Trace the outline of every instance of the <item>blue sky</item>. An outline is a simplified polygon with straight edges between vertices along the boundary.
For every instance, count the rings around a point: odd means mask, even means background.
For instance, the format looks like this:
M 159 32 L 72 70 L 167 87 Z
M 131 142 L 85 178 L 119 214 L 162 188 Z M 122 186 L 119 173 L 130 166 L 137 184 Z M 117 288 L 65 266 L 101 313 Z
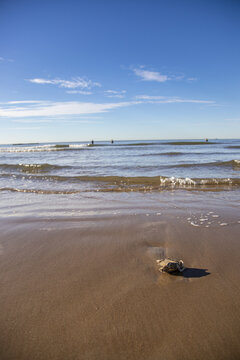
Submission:
M 64 0 L 48 1 L 0 0 L 0 143 L 66 141 L 124 139 L 240 138 L 240 41 L 240 2 L 236 0 L 216 1 L 193 0 L 83 1 Z

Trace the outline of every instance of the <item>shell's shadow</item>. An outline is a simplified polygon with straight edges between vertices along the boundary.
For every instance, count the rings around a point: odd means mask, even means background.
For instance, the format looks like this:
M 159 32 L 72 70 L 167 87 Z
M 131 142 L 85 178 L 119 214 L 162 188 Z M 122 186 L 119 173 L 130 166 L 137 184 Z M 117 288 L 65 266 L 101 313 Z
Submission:
M 200 278 L 212 274 L 206 270 L 208 270 L 209 269 L 192 268 L 184 268 L 186 269 L 182 272 L 173 273 L 170 275 L 177 276 L 181 276 L 185 278 Z

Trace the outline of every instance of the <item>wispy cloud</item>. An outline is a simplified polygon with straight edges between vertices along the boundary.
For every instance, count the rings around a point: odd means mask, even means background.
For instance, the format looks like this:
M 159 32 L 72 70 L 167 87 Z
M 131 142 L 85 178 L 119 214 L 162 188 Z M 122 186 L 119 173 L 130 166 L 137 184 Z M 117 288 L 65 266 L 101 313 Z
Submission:
M 161 74 L 160 72 L 159 72 L 147 70 L 142 67 L 138 68 L 133 68 L 133 72 L 139 77 L 144 81 L 150 81 L 165 82 L 171 79 L 170 78 L 168 75 Z
M 94 114 L 107 112 L 114 109 L 133 105 L 141 103 L 138 101 L 127 101 L 129 102 L 107 103 L 77 102 L 49 102 L 46 104 L 25 104 L 25 106 L 8 106 L 4 106 L 0 107 L 0 117 L 7 118 L 15 118 L 38 117 L 48 117 L 69 116 L 90 114 Z
M 191 81 L 195 81 L 199 80 L 195 77 L 190 77 L 186 79 L 191 82 Z
M 5 58 L 1 56 L 0 57 L 0 62 L 12 62 L 15 60 L 11 59 Z
M 158 100 L 165 99 L 168 97 L 164 96 L 159 96 L 143 95 L 139 95 L 135 96 L 136 99 L 147 100 Z
M 124 98 L 126 93 L 126 90 L 117 91 L 115 90 L 105 90 L 104 93 L 105 96 L 111 98 Z
M 87 124 L 85 123 L 92 124 L 97 124 L 104 123 L 100 120 L 99 122 L 98 117 L 88 119 L 86 118 L 69 119 L 63 118 L 59 118 L 59 117 L 56 119 L 36 119 L 38 118 L 30 119 L 16 119 L 11 121 L 12 123 L 25 124 L 35 124 L 54 123 L 57 121 L 63 123 L 80 123 Z
M 178 97 L 139 95 L 132 100 L 123 102 L 105 103 L 83 102 L 74 101 L 64 102 L 38 101 L 32 100 L 10 101 L 5 103 L 1 103 L 0 108 L 0 118 L 25 119 L 25 122 L 28 122 L 26 118 L 36 118 L 42 121 L 38 121 L 43 123 L 46 118 L 52 119 L 63 117 L 67 117 L 86 116 L 87 115 L 104 113 L 119 108 L 126 107 L 144 103 L 155 104 L 189 103 L 192 104 L 201 104 L 216 105 L 216 102 L 212 100 L 198 99 L 189 99 Z M 109 94 L 110 94 L 116 90 L 111 90 Z
M 47 103 L 46 101 L 36 100 L 18 100 L 16 101 L 8 101 L 7 104 L 40 104 Z M 4 104 L 6 104 L 5 102 Z
M 56 79 L 46 79 L 40 78 L 28 79 L 26 80 L 32 83 L 43 85 L 47 84 L 56 85 L 61 88 L 76 89 L 74 88 L 90 89 L 93 87 L 101 87 L 101 84 L 97 82 L 93 82 L 93 81 L 86 78 L 77 77 L 70 80 Z
M 66 119 L 62 121 L 61 122 L 61 123 L 65 123 L 80 124 L 101 124 L 105 123 L 103 121 L 95 120 L 88 120 L 76 119 L 77 120 L 70 119 Z
M 17 123 L 26 123 L 30 124 L 29 123 L 33 124 L 38 123 L 48 123 L 53 122 L 53 120 L 47 119 L 33 119 L 35 120 L 31 119 L 15 119 L 17 120 L 12 120 L 12 122 Z
M 75 94 L 86 95 L 90 95 L 94 94 L 90 91 L 78 90 L 70 90 L 65 92 L 69 94 Z
M 137 76 L 143 81 L 158 82 L 163 83 L 167 81 L 178 81 L 182 80 L 187 76 L 183 73 L 174 74 L 172 73 L 164 74 L 158 71 L 152 70 L 147 69 L 145 65 L 141 65 L 137 67 L 130 67 L 130 68 L 134 73 Z M 192 79 L 196 79 L 194 78 L 189 78 Z
M 157 96 L 144 95 L 139 95 L 135 97 L 136 99 L 143 100 L 147 102 L 154 103 L 187 103 L 206 104 L 216 104 L 216 102 L 211 100 L 193 99 L 186 99 L 178 97 Z

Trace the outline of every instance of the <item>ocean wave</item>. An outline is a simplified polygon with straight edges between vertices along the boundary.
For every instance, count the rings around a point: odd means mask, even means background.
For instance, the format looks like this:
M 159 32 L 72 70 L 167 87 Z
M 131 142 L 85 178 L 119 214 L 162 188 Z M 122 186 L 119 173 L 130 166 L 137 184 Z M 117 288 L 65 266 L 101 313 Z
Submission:
M 61 148 L 65 149 L 63 148 L 69 148 L 69 144 L 58 144 L 54 145 L 54 148 L 59 149 L 63 149 Z
M 235 186 L 239 187 L 240 185 L 240 178 L 191 178 L 185 177 L 187 178 L 167 177 L 160 177 L 160 184 L 164 186 L 166 185 L 166 186 L 170 185 L 176 187 L 184 187 L 188 186 L 193 187 L 197 187 L 212 186 L 210 187 L 219 186 Z
M 143 146 L 158 145 L 164 145 L 164 143 L 156 142 L 141 142 L 139 143 L 133 143 L 121 144 L 117 143 L 116 146 L 127 146 L 125 147 L 132 146 Z
M 166 142 L 162 144 L 171 145 L 203 145 L 216 144 L 220 144 L 218 143 L 206 141 L 174 141 L 172 142 Z
M 81 191 L 61 190 L 54 190 L 36 189 L 24 189 L 18 188 L 6 187 L 4 188 L 0 188 L 0 192 L 7 192 L 7 191 L 11 192 L 26 193 L 43 194 L 63 194 L 75 194 L 80 192 Z
M 197 168 L 204 167 L 216 167 L 220 166 L 231 167 L 235 170 L 240 170 L 240 160 L 234 159 L 235 160 L 223 161 L 219 161 L 204 163 L 190 163 L 176 164 L 168 166 L 168 165 L 165 167 L 172 168 L 184 168 L 199 167 Z
M 91 145 L 87 144 L 47 144 L 47 145 L 27 146 L 20 146 L 20 145 L 12 147 L 0 147 L 0 153 L 18 153 L 37 152 L 44 152 L 59 151 L 80 150 L 88 148 Z
M 62 166 L 54 165 L 46 163 L 40 164 L 24 164 L 18 163 L 20 164 L 0 164 L 0 170 L 9 171 L 18 171 L 26 173 L 46 173 L 50 171 L 60 169 L 66 168 L 69 166 Z
M 130 178 L 116 177 L 82 177 L 81 180 L 91 183 L 91 186 L 85 187 L 78 189 L 72 189 L 68 190 L 64 189 L 50 189 L 38 188 L 40 189 L 30 188 L 6 187 L 0 188 L 0 192 L 9 192 L 26 193 L 52 195 L 67 195 L 91 192 L 148 192 L 175 190 L 211 191 L 218 191 L 239 189 L 240 185 L 240 179 L 220 178 L 207 179 L 209 178 L 199 179 L 186 178 L 166 177 L 140 178 L 134 177 Z
M 144 176 L 129 177 L 119 176 L 70 176 L 48 175 L 23 175 L 25 176 L 13 174 L 14 179 L 34 180 L 38 180 L 40 184 L 48 183 L 50 185 L 51 181 L 55 184 L 54 187 L 56 190 L 57 184 L 55 183 L 76 184 L 76 187 L 82 183 L 89 183 L 92 190 L 97 189 L 97 191 L 101 191 L 107 187 L 109 187 L 113 190 L 124 190 L 128 191 L 135 190 L 158 190 L 158 189 L 171 187 L 178 188 L 187 188 L 221 187 L 225 186 L 230 187 L 240 187 L 240 178 L 196 178 L 184 177 L 186 178 L 159 176 L 150 177 Z M 11 174 L 2 174 L 3 177 L 9 177 Z M 74 185 L 70 186 L 74 188 Z M 73 189 L 77 191 L 79 189 Z
M 69 149 L 81 149 L 86 148 L 91 146 L 91 144 L 69 144 Z
M 38 164 L 12 164 L 4 163 L 0 164 L 0 168 L 1 176 L 13 176 L 17 177 L 18 173 L 31 174 L 40 174 L 37 177 L 39 180 L 60 181 L 85 181 L 85 179 L 89 179 L 93 178 L 97 181 L 106 181 L 109 179 L 130 179 L 129 177 L 121 176 L 101 176 L 93 175 L 95 176 L 71 175 L 59 175 L 55 175 L 50 172 L 58 170 L 63 170 L 67 169 L 76 171 L 77 167 L 78 166 L 62 165 L 63 166 L 46 163 Z M 166 164 L 160 165 L 156 167 L 142 165 L 133 167 L 124 165 L 118 165 L 117 171 L 132 170 L 140 170 L 146 172 L 150 171 L 154 168 L 159 170 L 166 171 L 166 169 L 190 169 L 194 168 L 198 169 L 205 168 L 223 167 L 230 168 L 235 171 L 240 171 L 240 160 L 235 159 L 235 160 L 204 163 L 194 163 L 176 164 L 170 165 Z M 99 169 L 106 171 L 110 168 L 111 170 L 112 166 L 110 165 L 103 165 L 94 165 L 94 170 Z M 81 172 L 85 169 L 83 164 L 79 169 Z M 90 166 L 86 165 L 88 169 L 88 171 Z M 42 179 L 40 175 L 44 174 Z M 135 177 L 140 179 L 143 177 Z M 154 177 L 150 177 L 151 179 L 156 178 Z
M 187 153 L 179 152 L 163 152 L 159 153 L 152 153 L 142 154 L 139 156 L 177 156 L 186 154 Z

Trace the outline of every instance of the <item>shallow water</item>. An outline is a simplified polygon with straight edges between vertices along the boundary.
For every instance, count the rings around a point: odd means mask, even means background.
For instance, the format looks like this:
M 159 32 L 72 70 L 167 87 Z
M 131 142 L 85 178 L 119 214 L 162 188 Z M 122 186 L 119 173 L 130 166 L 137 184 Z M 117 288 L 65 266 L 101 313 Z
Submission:
M 166 141 L 117 141 L 112 144 L 108 142 L 97 142 L 92 145 L 85 142 L 65 143 L 0 145 L 0 191 L 67 194 L 85 191 L 143 191 L 178 188 L 220 190 L 240 188 L 240 140 L 222 140 L 194 140 L 178 141 L 172 140 Z

